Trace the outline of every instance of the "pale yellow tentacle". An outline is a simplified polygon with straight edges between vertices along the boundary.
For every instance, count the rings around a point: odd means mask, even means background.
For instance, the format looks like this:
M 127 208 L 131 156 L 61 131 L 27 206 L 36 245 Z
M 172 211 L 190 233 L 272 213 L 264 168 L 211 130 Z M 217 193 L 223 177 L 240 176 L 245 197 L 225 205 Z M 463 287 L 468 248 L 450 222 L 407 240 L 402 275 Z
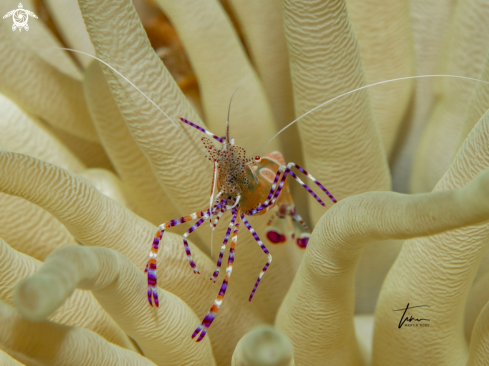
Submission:
M 289 62 L 289 57 L 283 24 L 281 0 L 262 1 L 258 0 L 231 0 L 230 3 L 239 19 L 254 66 L 261 79 L 273 113 L 278 130 L 282 128 L 295 119 L 293 96 Z M 294 162 L 303 167 L 304 162 L 299 133 L 297 123 L 288 128 L 278 136 L 281 146 L 281 152 L 284 156 L 286 162 Z M 300 186 L 294 184 L 290 185 L 297 211 L 301 214 L 305 221 L 309 223 L 308 204 L 308 193 Z M 264 155 L 263 150 L 259 153 Z
M 104 310 L 100 306 L 90 292 L 86 291 L 76 291 L 50 318 L 50 320 L 69 325 L 84 327 L 99 334 L 109 341 L 113 343 L 128 349 L 137 350 L 126 335 Z M 14 250 L 0 238 L 0 263 L 2 270 L 0 274 L 0 300 L 10 305 L 13 305 L 13 292 L 15 287 L 20 280 L 34 274 L 41 267 L 41 262 Z
M 46 4 L 50 14 L 59 30 L 61 35 L 68 46 L 77 50 L 85 52 L 94 56 L 95 50 L 91 44 L 76 0 L 46 0 Z M 90 57 L 77 53 L 72 54 L 81 64 L 85 68 L 89 65 L 92 60 Z
M 69 147 L 72 152 L 88 167 L 95 167 L 104 168 L 109 170 L 113 170 L 112 165 L 104 150 L 103 146 L 99 143 L 86 140 L 56 127 L 52 125 L 46 124 L 45 126 L 61 140 L 65 145 Z
M 0 361 L 3 366 L 25 366 L 24 364 L 18 361 L 12 357 L 7 353 L 2 350 L 0 350 Z
M 411 15 L 416 61 L 416 75 L 431 75 L 437 73 L 437 68 L 446 32 L 449 27 L 453 7 L 455 2 L 451 0 L 440 0 L 435 2 L 420 0 L 411 0 L 409 4 Z M 396 154 L 391 162 L 393 190 L 403 193 L 410 193 L 409 183 L 413 160 L 418 146 L 419 140 L 428 119 L 432 104 L 435 98 L 432 85 L 436 82 L 435 78 L 416 79 L 415 91 L 410 109 L 410 114 L 406 115 L 406 119 L 401 127 Z
M 414 193 L 431 191 L 450 165 L 457 151 L 465 113 L 473 91 L 476 86 L 475 82 L 451 78 L 439 78 L 435 84 L 436 102 L 433 107 L 430 118 L 421 138 L 419 147 L 414 162 L 411 180 L 411 188 Z M 486 20 L 489 16 L 489 6 L 485 1 L 477 0 L 462 0 L 457 3 L 443 52 L 440 56 L 440 63 L 438 67 L 438 74 L 462 75 L 477 78 L 481 73 L 489 44 L 489 24 Z
M 489 273 L 486 274 L 475 280 L 473 284 L 467 297 L 464 314 L 464 330 L 467 341 L 470 341 L 472 333 L 478 317 L 486 304 L 489 300 L 489 292 L 485 290 L 489 287 Z
M 165 116 L 137 91 L 117 74 L 103 66 L 103 70 L 117 105 L 134 140 L 148 160 L 158 181 L 168 194 L 172 202 L 184 215 L 208 205 L 208 189 L 211 177 L 205 159 Z M 112 66 L 130 80 L 182 128 L 186 127 L 177 119 L 182 117 L 202 125 L 200 120 L 161 61 L 153 50 L 130 0 L 117 1 L 79 0 L 80 9 L 92 43 L 99 57 Z M 202 133 L 189 127 L 186 132 L 195 143 L 199 144 Z M 112 39 L 105 36 L 107 33 L 119 34 L 116 48 Z
M 386 157 L 377 124 L 371 109 L 368 92 L 364 90 L 334 102 L 310 114 L 298 122 L 307 170 L 317 179 L 339 200 L 349 196 L 372 190 L 390 190 L 390 181 Z M 291 68 L 297 116 L 304 113 L 325 101 L 338 95 L 366 84 L 364 70 L 356 35 L 349 20 L 345 1 L 339 0 L 326 2 L 316 1 L 312 2 L 284 1 L 284 19 L 289 49 L 291 56 Z M 372 311 L 375 305 L 376 296 L 386 272 L 398 252 L 396 246 L 372 243 L 365 248 L 364 258 L 357 274 L 358 298 L 363 306 L 357 310 L 364 312 Z M 309 197 L 309 203 L 313 221 L 317 221 L 326 210 Z M 379 258 L 378 266 L 371 266 L 368 261 L 372 258 Z
M 32 365 L 34 360 L 34 365 L 41 365 L 60 366 L 69 364 L 75 366 L 96 366 L 100 365 L 109 366 L 150 366 L 155 364 L 142 356 L 113 344 L 107 341 L 95 333 L 83 328 L 63 325 L 52 322 L 35 323 L 24 319 L 16 310 L 5 304 L 0 302 L 0 317 L 2 325 L 0 329 L 0 340 L 2 348 L 27 364 Z
M 91 182 L 99 192 L 113 199 L 126 208 L 134 212 L 138 212 L 138 202 L 134 198 L 129 188 L 112 172 L 101 168 L 89 168 L 79 175 L 85 178 Z
M 107 247 L 119 251 L 132 261 L 140 270 L 144 269 L 148 259 L 148 253 L 156 230 L 155 226 L 137 216 L 103 195 L 84 179 L 44 162 L 19 154 L 0 152 L 0 191 L 18 195 L 46 209 L 67 227 L 73 235 L 85 245 Z M 217 289 L 207 277 L 193 275 L 183 248 L 181 236 L 166 232 L 159 251 L 158 284 L 164 289 L 178 296 L 188 304 L 200 318 L 204 316 L 215 299 Z M 226 296 L 226 305 L 221 310 L 209 333 L 218 363 L 229 364 L 234 347 L 244 333 L 253 326 L 264 321 L 248 306 L 242 306 L 246 303 L 248 293 L 239 292 L 235 281 Z M 190 243 L 192 255 L 201 272 L 211 274 L 216 264 Z M 269 297 L 287 290 L 283 288 L 272 291 Z M 260 267 L 262 263 L 254 263 L 256 267 Z M 280 304 L 280 298 L 272 300 Z M 147 302 L 144 297 L 141 302 Z
M 465 366 L 483 366 L 489 364 L 489 302 L 482 310 L 477 320 L 473 330 L 470 344 L 469 353 L 469 358 Z
M 65 227 L 47 212 L 25 200 L 0 193 L 0 223 L 0 236 L 6 240 L 16 249 L 38 259 L 42 260 L 53 250 L 59 246 L 76 243 Z M 1 132 L 0 143 L 4 150 L 24 153 L 47 161 L 74 172 L 80 172 L 86 168 L 74 154 L 69 151 L 57 138 L 36 119 L 26 114 L 14 103 L 0 93 L 0 108 L 2 112 L 0 116 L 0 128 Z
M 19 251 L 39 260 L 43 260 L 54 250 L 62 246 L 78 244 L 70 233 L 53 215 L 36 205 L 21 198 L 2 193 L 0 193 L 0 230 L 0 237 L 7 241 L 15 250 Z
M 227 119 L 229 101 L 234 91 L 239 87 L 234 100 L 231 112 L 230 132 L 237 144 L 246 148 L 251 154 L 259 148 L 277 131 L 269 103 L 260 80 L 251 65 L 235 30 L 220 3 L 216 0 L 201 1 L 183 0 L 178 1 L 158 0 L 157 2 L 164 12 L 168 15 L 176 29 L 189 57 L 190 61 L 198 79 L 206 119 L 206 123 L 213 132 L 221 136 L 225 135 L 225 123 Z M 277 139 L 266 150 L 273 151 L 280 147 Z
M 74 79 L 59 71 L 47 63 L 31 50 L 17 40 L 15 35 L 5 22 L 1 22 L 0 31 L 0 51 L 2 55 L 0 59 L 0 75 L 1 91 L 19 105 L 26 111 L 44 119 L 61 130 L 65 131 L 92 142 L 98 141 L 95 129 L 86 108 L 80 81 Z
M 383 286 L 377 305 L 374 341 L 374 362 L 378 365 L 397 365 L 414 362 L 419 365 L 431 365 L 435 364 L 456 365 L 465 362 L 468 356 L 468 348 L 464 335 L 464 309 L 470 288 L 480 262 L 487 248 L 489 233 L 489 225 L 466 222 L 461 228 L 437 235 L 407 241 L 390 271 Z M 459 151 L 450 168 L 435 188 L 435 194 L 445 194 L 447 190 L 461 187 L 460 192 L 476 189 L 473 194 L 465 196 L 465 201 L 460 203 L 459 211 L 478 214 L 489 202 L 486 196 L 489 183 L 480 179 L 487 173 L 480 174 L 475 180 L 471 181 L 481 170 L 489 168 L 489 114 L 486 113 L 471 133 Z M 413 312 L 413 317 L 425 315 L 430 319 L 430 332 L 418 332 L 415 342 L 411 333 L 392 327 L 392 322 L 401 319 L 391 310 L 405 307 L 408 302 L 412 305 L 430 305 L 427 312 Z M 427 224 L 435 225 L 435 217 L 432 213 L 434 208 L 430 208 L 426 218 Z M 449 202 L 437 206 L 441 208 Z M 427 347 L 419 345 L 429 345 L 429 353 Z
M 370 192 L 348 198 L 338 203 L 323 216 L 312 234 L 307 250 L 291 287 L 281 307 L 276 320 L 276 326 L 287 334 L 294 345 L 296 363 L 321 366 L 326 359 L 332 365 L 357 365 L 362 363 L 353 323 L 354 301 L 354 275 L 363 249 L 367 243 L 387 239 L 404 239 L 432 234 L 489 220 L 489 171 L 485 171 L 463 189 L 408 196 L 391 192 Z M 379 334 L 375 341 L 388 339 L 395 343 L 399 337 L 396 325 L 397 314 L 391 315 L 395 301 L 376 315 Z M 405 344 L 389 345 L 374 343 L 374 359 L 391 355 L 388 365 L 405 364 L 408 350 L 404 352 Z M 416 277 L 416 273 L 406 271 L 397 276 L 394 291 L 389 294 L 399 302 L 398 296 L 416 298 L 420 290 L 401 291 L 409 278 Z M 420 346 L 418 333 L 416 338 L 404 341 L 416 347 L 424 359 L 429 358 L 425 348 Z M 407 266 L 413 266 L 413 260 L 403 263 Z M 425 337 L 433 337 L 431 328 Z M 420 364 L 421 355 L 417 355 L 416 363 Z M 440 296 L 439 301 L 446 301 L 446 296 Z M 440 318 L 447 314 L 440 310 Z M 407 305 L 402 303 L 393 309 Z M 311 339 L 321 340 L 311 343 Z
M 231 366 L 267 365 L 272 366 L 294 366 L 293 348 L 289 339 L 281 332 L 269 325 L 263 325 L 254 329 L 243 337 L 237 345 L 232 359 Z
M 59 50 L 53 49 L 53 47 L 61 47 L 63 46 L 49 28 L 42 22 L 42 15 L 37 13 L 37 8 L 35 2 L 31 0 L 24 0 L 23 4 L 24 9 L 32 11 L 41 17 L 40 19 L 29 18 L 29 32 L 14 32 L 17 42 L 23 44 L 29 49 L 36 53 L 46 62 L 63 73 L 77 80 L 81 80 L 82 76 L 79 68 L 66 52 Z M 4 0 L 0 2 L 0 13 L 3 15 L 12 10 L 18 8 L 19 1 L 15 0 Z M 47 50 L 43 50 L 43 48 L 51 48 Z M 7 22 L 6 18 L 3 22 Z
M 147 285 L 145 275 L 120 253 L 106 248 L 89 248 L 77 246 L 70 246 L 54 252 L 49 256 L 38 272 L 18 284 L 14 296 L 17 308 L 24 316 L 35 321 L 44 320 L 64 302 L 77 287 L 92 291 L 101 305 L 132 339 L 137 342 L 146 357 L 159 365 L 215 365 L 210 343 L 208 337 L 201 343 L 190 342 L 190 335 L 199 320 L 193 311 L 178 297 L 160 289 L 159 294 L 160 308 L 151 308 L 145 300 Z
M 474 90 L 466 111 L 458 143 L 457 149 L 461 146 L 469 134 L 480 119 L 489 108 L 489 85 L 482 83 L 478 83 Z M 489 53 L 488 53 L 479 79 L 484 80 L 489 80 Z
M 348 13 L 357 37 L 365 70 L 365 77 L 368 84 L 396 78 L 415 75 L 415 60 L 413 38 L 411 24 L 410 4 L 406 1 L 358 0 L 347 0 Z M 407 81 L 396 82 L 369 89 L 369 93 L 373 112 L 378 123 L 383 143 L 387 156 L 390 156 L 398 135 L 399 129 L 404 117 L 411 99 L 415 80 L 405 80 Z
M 146 158 L 137 145 L 130 134 L 115 103 L 102 71 L 100 63 L 96 60 L 86 69 L 83 84 L 88 107 L 101 141 L 117 172 L 123 181 L 139 204 L 139 209 L 134 212 L 156 225 L 179 216 L 179 212 L 173 205 L 157 181 Z
M 2 112 L 0 115 L 0 129 L 2 133 L 0 136 L 0 143 L 3 150 L 24 153 L 52 163 L 75 173 L 79 173 L 86 168 L 81 161 L 50 131 L 38 120 L 22 111 L 15 103 L 0 93 L 0 109 Z
M 380 134 L 372 113 L 367 91 L 360 91 L 326 106 L 302 119 L 299 123 L 299 127 L 307 170 L 326 187 L 338 199 L 370 190 L 388 190 L 390 185 L 386 156 L 382 147 Z M 284 20 L 291 63 L 291 70 L 297 116 L 301 115 L 325 101 L 340 94 L 366 84 L 360 52 L 356 37 L 348 17 L 345 1 L 340 0 L 324 2 L 317 1 L 304 3 L 290 0 L 284 2 Z M 322 208 L 310 200 L 313 221 L 317 221 L 324 212 Z
M 255 68 L 260 77 L 267 96 L 277 125 L 279 129 L 283 128 L 295 118 L 289 62 L 289 58 L 283 25 L 281 0 L 264 1 L 256 0 L 231 0 L 229 2 L 235 11 L 243 30 L 246 42 Z M 279 138 L 286 161 L 292 161 L 302 165 L 302 151 L 298 148 L 300 144 L 297 127 L 295 124 L 279 135 Z

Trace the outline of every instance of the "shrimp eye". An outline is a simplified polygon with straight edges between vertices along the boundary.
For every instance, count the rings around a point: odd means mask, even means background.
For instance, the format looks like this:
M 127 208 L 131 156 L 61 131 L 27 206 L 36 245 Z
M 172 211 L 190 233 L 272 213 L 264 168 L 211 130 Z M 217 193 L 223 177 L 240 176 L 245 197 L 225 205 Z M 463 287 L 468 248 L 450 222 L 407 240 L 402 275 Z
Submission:
M 255 162 L 257 163 L 261 161 L 261 157 L 259 156 L 255 156 L 254 159 Z

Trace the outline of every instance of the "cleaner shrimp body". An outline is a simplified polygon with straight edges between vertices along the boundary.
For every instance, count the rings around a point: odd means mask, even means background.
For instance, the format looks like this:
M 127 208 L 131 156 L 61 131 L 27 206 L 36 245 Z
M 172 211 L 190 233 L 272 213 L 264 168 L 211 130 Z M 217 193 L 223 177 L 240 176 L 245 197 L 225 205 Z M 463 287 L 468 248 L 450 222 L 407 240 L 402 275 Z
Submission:
M 276 218 L 281 222 L 289 216 L 296 225 L 301 234 L 297 238 L 297 244 L 304 249 L 308 239 L 307 227 L 301 217 L 296 213 L 286 177 L 291 176 L 309 192 L 322 206 L 326 205 L 290 168 L 296 168 L 310 179 L 336 204 L 336 199 L 313 177 L 301 167 L 294 163 L 285 164 L 282 154 L 278 152 L 273 152 L 263 157 L 257 156 L 247 159 L 245 149 L 234 144 L 234 139 L 229 138 L 229 123 L 227 123 L 226 137 L 219 137 L 181 117 L 181 121 L 203 132 L 222 144 L 221 148 L 216 147 L 211 139 L 205 136 L 201 139 L 208 153 L 207 158 L 214 166 L 209 208 L 191 214 L 160 225 L 153 241 L 146 270 L 148 278 L 148 300 L 151 306 L 159 306 L 157 291 L 157 255 L 159 244 L 166 229 L 192 220 L 198 220 L 183 236 L 183 242 L 189 263 L 195 274 L 199 272 L 193 259 L 187 240 L 188 236 L 209 218 L 213 230 L 224 212 L 231 211 L 232 217 L 223 241 L 215 270 L 210 279 L 215 282 L 220 272 L 223 256 L 233 230 L 225 277 L 214 304 L 202 322 L 192 335 L 199 342 L 204 338 L 222 303 L 231 276 L 234 259 L 234 252 L 237 241 L 239 225 L 243 223 L 267 257 L 267 261 L 258 277 L 249 298 L 251 301 L 264 274 L 272 262 L 272 256 L 245 216 L 261 215 L 273 208 L 278 209 L 268 223 L 267 238 L 274 244 L 284 243 L 286 239 L 281 230 L 271 225 Z

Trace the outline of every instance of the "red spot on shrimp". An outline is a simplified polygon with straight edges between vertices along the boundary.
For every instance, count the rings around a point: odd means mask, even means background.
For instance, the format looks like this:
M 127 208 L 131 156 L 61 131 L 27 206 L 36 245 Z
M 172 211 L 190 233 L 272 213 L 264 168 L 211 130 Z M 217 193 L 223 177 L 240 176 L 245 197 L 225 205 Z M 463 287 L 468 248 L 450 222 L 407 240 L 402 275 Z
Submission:
M 284 235 L 276 231 L 272 230 L 271 230 L 266 233 L 266 235 L 268 240 L 273 244 L 280 244 L 285 243 L 286 239 Z
M 307 247 L 310 235 L 305 236 L 304 234 L 297 238 L 296 242 L 298 246 L 302 249 L 305 249 Z

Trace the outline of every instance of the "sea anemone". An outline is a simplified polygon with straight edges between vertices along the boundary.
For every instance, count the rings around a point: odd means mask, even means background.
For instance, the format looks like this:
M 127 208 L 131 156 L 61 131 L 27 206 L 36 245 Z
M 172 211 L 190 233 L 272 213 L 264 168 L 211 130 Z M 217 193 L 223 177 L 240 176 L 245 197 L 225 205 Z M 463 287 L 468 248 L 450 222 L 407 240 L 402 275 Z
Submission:
M 29 30 L 13 31 L 8 17 L 0 22 L 0 274 L 0 360 L 7 365 L 441 365 L 485 365 L 489 363 L 489 300 L 486 250 L 489 236 L 489 95 L 486 84 L 455 77 L 488 79 L 489 7 L 483 1 L 467 0 L 441 2 L 358 0 L 305 1 L 285 0 L 146 0 L 34 0 L 23 2 L 24 8 L 39 14 L 39 19 L 29 19 Z M 267 244 L 274 259 L 251 303 L 247 298 L 267 258 L 247 231 L 240 231 L 233 274 L 222 307 L 204 340 L 197 344 L 190 337 L 214 301 L 219 288 L 205 277 L 214 271 L 209 226 L 192 232 L 190 249 L 202 275 L 193 275 L 182 244 L 183 229 L 165 233 L 158 256 L 159 308 L 150 307 L 146 299 L 147 282 L 144 270 L 157 224 L 208 208 L 213 168 L 201 153 L 200 132 L 179 122 L 180 116 L 221 136 L 229 110 L 231 136 L 249 155 L 281 150 L 287 160 L 306 167 L 339 201 L 322 208 L 295 181 L 290 181 L 297 209 L 314 229 L 305 251 L 290 241 L 283 245 Z M 453 75 L 396 81 L 351 93 L 309 113 L 271 140 L 287 123 L 340 94 L 387 79 L 430 74 Z M 263 238 L 269 215 L 249 218 L 258 235 Z M 15 0 L 1 2 L 2 15 L 18 7 Z M 214 234 L 214 242 L 223 237 L 227 224 L 220 223 Z

